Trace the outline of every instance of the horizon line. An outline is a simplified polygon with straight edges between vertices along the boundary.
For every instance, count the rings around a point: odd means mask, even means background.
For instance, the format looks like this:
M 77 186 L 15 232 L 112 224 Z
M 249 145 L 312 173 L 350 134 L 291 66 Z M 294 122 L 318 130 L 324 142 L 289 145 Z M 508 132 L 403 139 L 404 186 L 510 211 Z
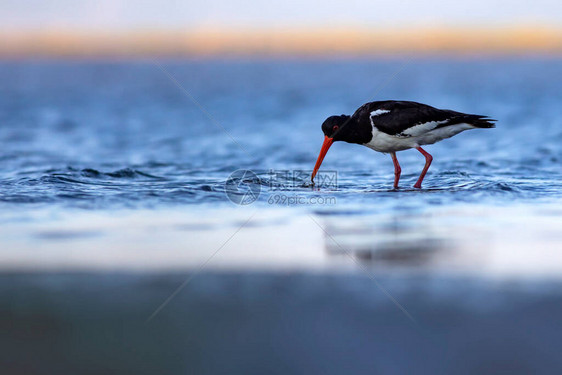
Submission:
M 446 54 L 460 55 L 469 54 L 503 55 L 533 53 L 562 55 L 562 27 L 540 26 L 461 27 L 416 27 L 395 29 L 385 28 L 210 28 L 195 30 L 167 29 L 139 29 L 124 31 L 94 31 L 69 29 L 24 31 L 0 31 L 0 58 L 53 57 L 123 57 L 180 56 L 281 56 L 366 55 L 401 54 L 405 53 Z

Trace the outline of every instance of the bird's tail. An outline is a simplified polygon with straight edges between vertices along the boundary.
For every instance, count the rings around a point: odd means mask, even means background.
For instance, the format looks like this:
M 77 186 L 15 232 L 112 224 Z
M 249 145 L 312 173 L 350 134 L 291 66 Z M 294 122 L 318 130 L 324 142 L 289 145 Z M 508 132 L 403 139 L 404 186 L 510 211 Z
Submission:
M 474 115 L 467 115 L 465 121 L 467 123 L 477 128 L 495 128 L 495 126 L 494 122 L 498 120 L 488 118 L 488 116 Z

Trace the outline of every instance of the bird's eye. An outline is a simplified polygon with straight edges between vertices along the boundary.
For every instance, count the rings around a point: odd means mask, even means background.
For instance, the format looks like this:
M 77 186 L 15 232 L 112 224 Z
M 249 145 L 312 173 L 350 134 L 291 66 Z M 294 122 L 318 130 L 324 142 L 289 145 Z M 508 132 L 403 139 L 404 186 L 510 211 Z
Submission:
M 336 131 L 340 128 L 339 127 L 338 125 L 334 125 L 333 127 L 333 131 Z

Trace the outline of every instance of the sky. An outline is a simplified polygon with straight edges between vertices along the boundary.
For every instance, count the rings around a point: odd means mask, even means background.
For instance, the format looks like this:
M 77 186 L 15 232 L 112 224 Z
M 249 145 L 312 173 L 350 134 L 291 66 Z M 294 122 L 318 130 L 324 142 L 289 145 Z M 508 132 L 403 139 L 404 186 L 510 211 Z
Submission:
M 345 1 L 319 0 L 286 1 L 278 0 L 263 1 L 249 0 L 107 0 L 87 1 L 65 0 L 3 0 L 0 9 L 0 21 L 1 29 L 13 31 L 42 30 L 46 29 L 113 30 L 171 29 L 191 30 L 221 28 L 340 28 L 345 27 L 368 28 L 381 28 L 469 26 L 496 27 L 526 25 L 553 27 L 562 27 L 562 0 L 490 0 L 446 1 L 442 0 L 404 1 L 349 0 Z

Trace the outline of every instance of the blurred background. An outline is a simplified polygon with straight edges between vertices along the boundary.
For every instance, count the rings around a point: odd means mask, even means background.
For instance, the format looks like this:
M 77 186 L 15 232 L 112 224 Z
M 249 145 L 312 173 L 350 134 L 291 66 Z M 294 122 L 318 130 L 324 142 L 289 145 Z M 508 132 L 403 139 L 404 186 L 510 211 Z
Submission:
M 562 217 L 562 4 L 554 1 L 395 2 L 358 0 L 341 3 L 311 0 L 297 2 L 218 1 L 202 3 L 168 1 L 3 1 L 0 17 L 0 318 L 3 374 L 95 373 L 236 374 L 288 373 L 425 374 L 552 373 L 562 368 L 557 350 L 562 343 L 561 315 Z M 323 139 L 320 125 L 330 114 L 352 114 L 364 102 L 389 99 L 408 100 L 498 119 L 497 128 L 472 130 L 426 148 L 435 158 L 421 190 L 412 189 L 425 160 L 416 150 L 398 153 L 402 168 L 401 189 L 392 191 L 393 169 L 390 157 L 356 145 L 335 143 L 321 167 L 321 186 L 311 187 L 308 181 Z M 242 181 L 228 179 L 237 170 L 249 171 Z
M 230 1 L 224 0 L 206 3 L 167 1 L 126 1 L 70 2 L 50 0 L 21 2 L 8 1 L 4 4 L 2 18 L 3 28 L 1 53 L 6 56 L 97 57 L 122 57 L 156 55 L 173 56 L 242 55 L 277 56 L 298 55 L 305 56 L 330 55 L 347 56 L 392 53 L 427 53 L 450 52 L 463 55 L 478 52 L 493 54 L 540 52 L 546 54 L 555 54 L 561 50 L 560 14 L 562 6 L 554 0 L 539 0 L 531 5 L 524 1 L 480 1 L 462 4 L 438 0 L 422 3 L 410 1 L 377 1 L 355 0 L 345 4 L 312 0 L 298 3 L 277 1 L 272 2 Z

